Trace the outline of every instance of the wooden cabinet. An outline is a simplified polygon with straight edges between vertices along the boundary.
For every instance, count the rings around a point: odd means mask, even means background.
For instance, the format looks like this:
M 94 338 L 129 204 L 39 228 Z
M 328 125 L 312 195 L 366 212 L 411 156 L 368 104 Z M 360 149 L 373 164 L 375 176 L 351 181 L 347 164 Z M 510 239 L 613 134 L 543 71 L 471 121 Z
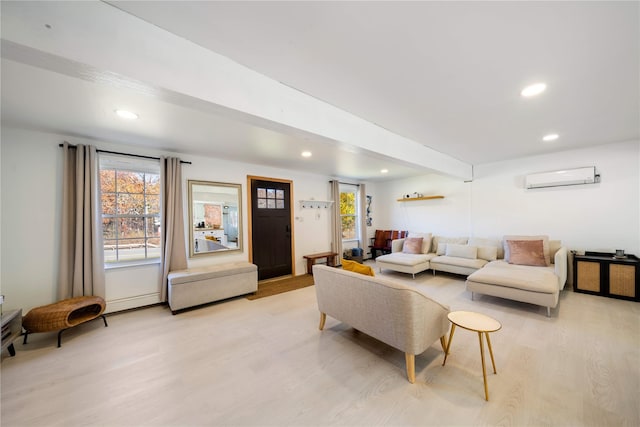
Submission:
M 594 252 L 587 252 L 583 255 L 574 255 L 574 291 L 630 300 L 640 301 L 640 277 L 638 273 L 640 266 L 640 261 L 635 255 L 628 255 L 624 258 L 616 258 L 614 254 Z

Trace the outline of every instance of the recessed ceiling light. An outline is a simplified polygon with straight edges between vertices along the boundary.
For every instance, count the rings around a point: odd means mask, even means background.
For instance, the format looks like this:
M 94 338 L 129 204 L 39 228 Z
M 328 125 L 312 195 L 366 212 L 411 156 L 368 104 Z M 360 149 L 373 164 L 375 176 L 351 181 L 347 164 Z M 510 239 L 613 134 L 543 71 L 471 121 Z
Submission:
M 304 151 L 300 154 L 304 157 L 311 157 L 312 155 L 313 154 L 309 151 Z
M 557 134 L 548 134 L 542 138 L 543 141 L 548 142 L 553 141 L 559 138 L 559 135 Z
M 535 96 L 545 91 L 546 89 L 546 84 L 544 83 L 537 83 L 526 87 L 521 91 L 521 95 L 525 97 L 530 97 Z
M 384 174 L 388 173 L 388 169 L 382 169 L 379 171 L 383 174 Z
M 117 109 L 119 110 L 115 110 L 115 113 L 120 117 L 124 119 L 131 120 L 137 119 L 139 118 L 138 114 L 125 110 Z

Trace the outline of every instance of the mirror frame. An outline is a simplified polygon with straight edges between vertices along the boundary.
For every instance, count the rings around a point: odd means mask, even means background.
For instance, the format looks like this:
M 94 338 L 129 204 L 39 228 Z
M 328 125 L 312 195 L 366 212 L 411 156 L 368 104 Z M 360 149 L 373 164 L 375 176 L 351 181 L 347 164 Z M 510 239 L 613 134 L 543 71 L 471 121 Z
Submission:
M 242 207 L 242 185 L 238 184 L 196 180 L 188 180 L 188 216 L 189 238 L 189 258 L 220 254 L 227 254 L 231 252 L 243 252 L 243 235 L 242 230 L 243 226 Z M 224 189 L 235 188 L 237 192 L 236 198 L 238 214 L 238 227 L 237 248 L 232 248 L 218 249 L 204 252 L 196 251 L 194 235 L 195 225 L 193 192 L 194 194 L 194 186 L 223 187 Z M 225 205 L 224 200 L 220 204 Z

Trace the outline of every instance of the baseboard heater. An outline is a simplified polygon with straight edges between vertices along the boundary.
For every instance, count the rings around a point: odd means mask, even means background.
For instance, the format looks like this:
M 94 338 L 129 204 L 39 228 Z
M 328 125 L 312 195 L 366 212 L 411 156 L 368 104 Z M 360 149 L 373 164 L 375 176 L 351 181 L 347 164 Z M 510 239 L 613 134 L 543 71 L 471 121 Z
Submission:
M 525 178 L 525 188 L 528 189 L 563 186 L 590 184 L 599 182 L 600 177 L 595 170 L 595 166 L 586 167 L 554 171 L 527 175 Z

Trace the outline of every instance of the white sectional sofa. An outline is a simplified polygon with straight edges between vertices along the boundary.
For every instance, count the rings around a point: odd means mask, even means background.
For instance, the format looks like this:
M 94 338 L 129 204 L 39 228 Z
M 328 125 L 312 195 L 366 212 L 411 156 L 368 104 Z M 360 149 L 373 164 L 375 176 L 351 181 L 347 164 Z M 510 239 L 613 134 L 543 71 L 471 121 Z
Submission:
M 504 236 L 502 241 L 488 239 L 459 237 L 455 238 L 439 236 L 434 236 L 431 240 L 430 249 L 419 253 L 405 253 L 403 249 L 405 238 L 392 241 L 392 253 L 376 258 L 376 264 L 381 272 L 386 269 L 412 274 L 414 278 L 416 273 L 431 269 L 434 275 L 439 271 L 468 276 L 466 282 L 467 288 L 472 294 L 477 293 L 495 296 L 540 305 L 547 308 L 547 316 L 550 316 L 550 309 L 557 306 L 560 291 L 564 288 L 567 277 L 567 249 L 561 246 L 561 242 L 549 240 L 547 236 Z M 544 262 L 540 259 L 540 265 L 523 265 L 516 260 L 510 260 L 508 248 L 513 241 L 542 242 L 539 249 L 544 257 Z M 432 236 L 427 233 L 420 233 L 421 236 Z M 411 231 L 408 238 L 412 237 Z

